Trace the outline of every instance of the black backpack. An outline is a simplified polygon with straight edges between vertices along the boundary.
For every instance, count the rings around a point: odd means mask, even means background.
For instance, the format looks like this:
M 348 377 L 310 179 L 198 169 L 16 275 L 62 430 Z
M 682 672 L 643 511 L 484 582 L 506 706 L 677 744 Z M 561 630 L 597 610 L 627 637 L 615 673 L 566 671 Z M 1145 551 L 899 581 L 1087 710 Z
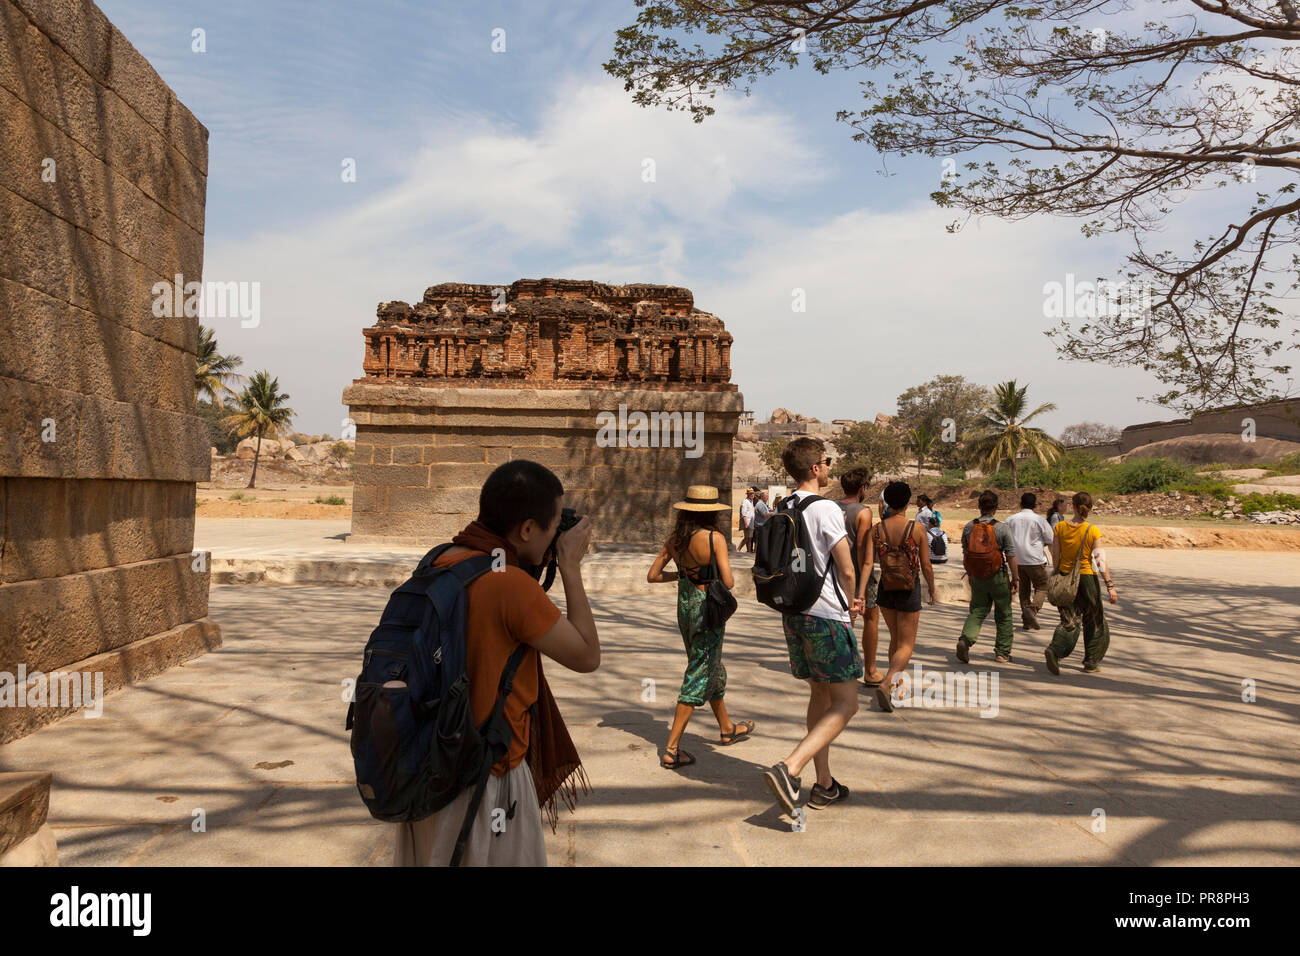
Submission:
M 929 550 L 932 558 L 946 558 L 947 554 L 947 544 L 945 538 L 942 534 L 936 535 L 927 533 Z
M 475 787 L 450 863 L 458 867 L 492 767 L 506 755 L 513 734 L 502 713 L 526 647 L 522 643 L 511 655 L 501 675 L 496 703 L 490 716 L 478 727 L 473 722 L 466 669 L 466 590 L 471 582 L 492 568 L 493 559 L 485 554 L 468 557 L 445 569 L 431 566 L 451 545 L 443 544 L 426 553 L 409 580 L 393 591 L 379 622 L 366 644 L 362 667 L 346 719 L 359 794 L 374 818 L 388 822 L 415 822 L 438 812 L 469 787 Z
M 755 558 L 752 573 L 758 601 L 784 614 L 801 614 L 813 605 L 820 596 L 826 575 L 831 573 L 834 562 L 828 553 L 825 571 L 820 576 L 815 572 L 810 535 L 802 513 L 811 503 L 829 500 L 817 495 L 808 495 L 801 500 L 794 493 L 783 500 L 765 523 L 756 530 Z M 837 595 L 844 607 L 849 608 L 835 578 L 834 582 Z

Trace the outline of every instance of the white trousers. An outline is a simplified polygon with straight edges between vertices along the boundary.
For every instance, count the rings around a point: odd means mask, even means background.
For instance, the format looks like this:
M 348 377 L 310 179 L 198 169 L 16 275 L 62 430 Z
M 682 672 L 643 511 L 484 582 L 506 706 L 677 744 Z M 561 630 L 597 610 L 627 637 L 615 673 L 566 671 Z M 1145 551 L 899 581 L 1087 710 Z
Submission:
M 547 865 L 540 810 L 530 769 L 525 759 L 514 769 L 499 777 L 489 777 L 462 859 L 462 866 L 485 867 L 521 866 L 538 867 Z M 439 812 L 419 822 L 395 824 L 394 866 L 448 866 L 473 790 L 468 788 Z M 515 806 L 513 816 L 505 818 L 513 802 Z

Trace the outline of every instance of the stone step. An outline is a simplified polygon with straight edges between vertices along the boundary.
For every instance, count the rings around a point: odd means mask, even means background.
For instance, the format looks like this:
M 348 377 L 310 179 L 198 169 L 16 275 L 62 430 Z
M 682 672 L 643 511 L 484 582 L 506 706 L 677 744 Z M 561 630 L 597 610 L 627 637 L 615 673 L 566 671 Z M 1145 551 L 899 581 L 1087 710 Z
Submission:
M 405 581 L 419 558 L 392 555 L 316 556 L 295 557 L 270 555 L 265 557 L 213 557 L 211 563 L 212 583 L 228 585 L 317 585 L 393 589 Z M 668 586 L 646 582 L 646 574 L 655 556 L 649 553 L 612 552 L 588 555 L 583 564 L 583 579 L 587 590 L 593 593 L 616 594 L 654 593 Z M 969 586 L 963 577 L 961 566 L 944 565 L 934 567 L 938 602 L 943 603 L 965 603 L 969 598 Z M 731 560 L 737 597 L 754 596 L 754 586 L 750 571 L 754 559 L 749 554 L 733 554 Z M 922 581 L 923 600 L 928 600 L 928 588 Z M 557 580 L 555 588 L 563 588 Z
M 47 822 L 52 774 L 47 772 L 0 773 L 0 867 L 57 866 L 57 848 L 53 832 Z

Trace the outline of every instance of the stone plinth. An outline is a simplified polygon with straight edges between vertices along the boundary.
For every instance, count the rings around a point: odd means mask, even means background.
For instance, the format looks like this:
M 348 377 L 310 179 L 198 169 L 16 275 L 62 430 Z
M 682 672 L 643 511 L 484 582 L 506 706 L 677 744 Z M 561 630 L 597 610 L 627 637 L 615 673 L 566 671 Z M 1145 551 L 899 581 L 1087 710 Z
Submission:
M 593 542 L 657 549 L 670 529 L 672 502 L 682 499 L 689 484 L 716 485 L 724 502 L 729 501 L 733 440 L 744 399 L 736 392 L 663 391 L 647 389 L 436 388 L 358 383 L 343 392 L 357 426 L 352 528 L 356 543 L 401 540 L 431 545 L 447 539 L 477 515 L 479 490 L 492 469 L 508 460 L 525 457 L 553 470 L 566 488 L 566 502 L 594 519 Z M 629 413 L 678 414 L 704 425 L 699 457 L 688 457 L 685 447 L 629 447 L 639 439 L 632 424 L 623 447 L 599 441 L 602 412 L 609 413 L 615 443 L 620 403 Z
M 196 482 L 209 479 L 208 430 L 195 413 L 194 377 L 198 319 L 155 315 L 155 283 L 202 278 L 208 132 L 97 7 L 87 0 L 0 0 L 0 285 L 0 683 L 0 743 L 78 709 L 48 700 L 17 707 L 17 674 L 98 672 L 105 692 L 218 646 L 220 630 L 209 620 L 207 560 L 192 554 Z

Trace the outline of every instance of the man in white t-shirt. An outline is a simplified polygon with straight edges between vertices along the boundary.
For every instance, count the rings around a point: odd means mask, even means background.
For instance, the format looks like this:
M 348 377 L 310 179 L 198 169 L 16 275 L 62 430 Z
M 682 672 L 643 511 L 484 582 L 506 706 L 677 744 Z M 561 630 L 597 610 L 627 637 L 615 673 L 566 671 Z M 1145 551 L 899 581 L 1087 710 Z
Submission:
M 806 807 L 818 810 L 847 798 L 849 790 L 832 777 L 829 766 L 829 748 L 858 709 L 857 683 L 863 677 L 863 662 L 852 627 L 853 618 L 863 611 L 864 600 L 855 600 L 856 581 L 843 514 L 837 503 L 825 498 L 804 506 L 802 514 L 811 541 L 811 569 L 824 582 L 819 597 L 805 613 L 782 615 L 792 673 L 809 684 L 808 733 L 785 760 L 764 771 L 767 784 L 786 812 L 794 815 L 801 788 L 800 773 L 810 760 L 814 764 L 817 777 Z M 793 440 L 782 454 L 783 465 L 797 485 L 793 493 L 782 502 L 781 512 L 829 486 L 831 459 L 825 457 L 825 446 L 820 440 L 804 437 Z
M 1037 618 L 1045 600 L 1049 570 L 1048 566 L 1053 533 L 1046 519 L 1035 511 L 1037 501 L 1035 493 L 1027 492 L 1021 495 L 1021 511 L 1009 517 L 1006 522 L 1014 541 L 1017 564 L 1019 599 L 1024 630 L 1040 629 Z
M 746 490 L 745 496 L 740 505 L 739 514 L 740 527 L 742 534 L 742 541 L 739 550 L 748 551 L 753 551 L 753 537 L 755 510 L 754 499 L 754 490 L 751 488 Z

